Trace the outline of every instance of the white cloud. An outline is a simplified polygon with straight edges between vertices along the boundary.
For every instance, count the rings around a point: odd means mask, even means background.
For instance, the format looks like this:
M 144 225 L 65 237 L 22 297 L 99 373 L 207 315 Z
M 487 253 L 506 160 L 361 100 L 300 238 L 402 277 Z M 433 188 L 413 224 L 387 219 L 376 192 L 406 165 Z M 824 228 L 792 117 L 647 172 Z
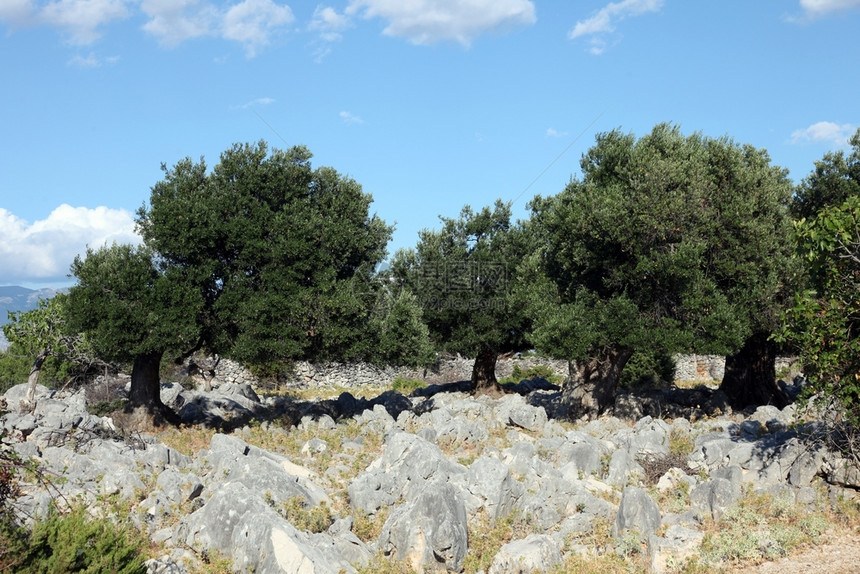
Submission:
M 211 35 L 218 17 L 217 11 L 213 6 L 194 0 L 142 0 L 141 9 L 151 19 L 142 27 L 145 31 L 157 37 L 162 44 L 168 47 L 173 47 L 186 40 L 202 36 Z
M 69 36 L 72 43 L 82 45 L 91 44 L 102 35 L 100 27 L 114 20 L 127 18 L 129 14 L 127 7 L 128 0 L 58 0 L 47 5 L 40 11 L 40 18 L 48 24 L 65 30 Z
M 32 3 L 32 0 L 4 0 L 0 5 L 0 20 L 7 22 L 11 26 L 25 26 L 34 24 L 35 14 L 35 8 Z
M 291 10 L 287 5 L 282 6 L 275 3 L 271 0 L 245 0 L 239 4 L 232 6 L 224 16 L 222 24 L 222 34 L 224 38 L 234 40 L 243 44 L 249 58 L 255 56 L 258 49 L 268 44 L 271 36 L 277 29 L 293 22 L 294 18 Z
M 837 146 L 842 146 L 847 145 L 849 137 L 853 134 L 855 128 L 850 124 L 837 124 L 833 122 L 822 121 L 811 125 L 804 129 L 797 130 L 792 133 L 791 140 L 794 144 L 806 142 L 818 143 L 822 142 L 834 144 Z
M 102 36 L 101 28 L 113 21 L 127 18 L 130 14 L 128 7 L 132 0 L 56 0 L 48 2 L 38 2 L 34 0 L 3 0 L 0 4 L 0 19 L 14 26 L 26 26 L 47 25 L 61 30 L 70 43 L 77 45 L 90 45 Z
M 141 9 L 151 19 L 142 27 L 145 31 L 157 37 L 162 44 L 168 47 L 173 47 L 186 40 L 204 36 L 215 36 L 239 42 L 243 45 L 248 57 L 254 57 L 260 49 L 269 43 L 271 35 L 277 30 L 293 22 L 294 18 L 289 6 L 277 4 L 271 0 L 246 0 L 232 5 L 224 10 L 220 10 L 212 4 L 195 0 L 142 0 Z
M 252 107 L 269 105 L 275 102 L 275 99 L 267 97 L 262 97 L 250 101 L 237 107 L 240 109 L 247 109 Z
M 364 18 L 382 18 L 388 22 L 383 34 L 408 38 L 412 43 L 421 45 L 453 40 L 468 47 L 474 38 L 483 32 L 508 28 L 519 25 L 530 25 L 536 22 L 535 5 L 528 0 L 412 0 L 407 2 L 402 0 L 351 0 L 346 10 L 347 15 L 359 14 Z
M 555 138 L 564 137 L 568 135 L 568 132 L 560 132 L 557 130 L 553 128 L 548 128 L 546 131 L 546 137 L 551 137 Z
M 67 63 L 70 66 L 85 68 L 96 68 L 105 65 L 112 65 L 119 61 L 119 56 L 114 56 L 102 58 L 91 52 L 85 56 L 78 54 L 71 58 Z
M 309 30 L 319 32 L 321 39 L 328 42 L 338 41 L 342 39 L 342 32 L 351 27 L 351 19 L 345 14 L 341 14 L 331 7 L 319 6 L 315 10 L 311 21 L 308 27 Z
M 342 111 L 338 114 L 344 122 L 348 124 L 363 124 L 365 120 L 347 111 Z
M 605 35 L 615 31 L 615 26 L 617 22 L 631 16 L 636 16 L 646 13 L 659 11 L 664 4 L 664 0 L 621 0 L 623 1 L 610 3 L 586 20 L 578 21 L 568 34 L 569 39 L 574 39 L 586 36 L 590 37 L 590 53 L 598 55 L 604 52 L 606 46 Z
M 0 207 L 0 284 L 45 283 L 66 282 L 70 266 L 75 256 L 85 253 L 86 247 L 96 248 L 114 243 L 140 243 L 140 237 L 136 235 L 133 214 L 122 209 L 112 209 L 102 206 L 93 209 L 62 204 L 50 213 L 46 219 L 30 223 L 16 216 L 7 210 Z
M 835 12 L 839 12 L 855 8 L 860 7 L 860 0 L 800 0 L 800 5 L 808 19 L 812 19 L 825 16 Z

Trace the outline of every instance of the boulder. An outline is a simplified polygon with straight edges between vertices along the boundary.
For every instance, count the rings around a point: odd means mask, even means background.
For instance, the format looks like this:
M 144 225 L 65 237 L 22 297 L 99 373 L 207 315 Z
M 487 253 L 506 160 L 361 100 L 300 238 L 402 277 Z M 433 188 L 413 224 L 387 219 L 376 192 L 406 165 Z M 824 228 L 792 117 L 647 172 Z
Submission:
M 492 521 L 508 516 L 526 490 L 524 486 L 513 478 L 507 466 L 498 458 L 487 456 L 482 456 L 473 462 L 469 468 L 466 483 L 469 493 L 478 499 L 477 509 L 482 507 Z
M 425 484 L 432 481 L 445 483 L 457 478 L 458 484 L 466 478 L 467 468 L 449 460 L 438 447 L 415 435 L 403 432 L 395 431 L 387 437 L 385 449 L 381 458 L 376 460 L 366 470 L 350 483 L 348 491 L 352 507 L 372 515 L 381 507 L 394 505 L 402 498 L 407 500 L 422 489 Z
M 336 574 L 340 572 L 355 572 L 354 568 L 343 558 L 333 553 L 325 553 L 311 544 L 307 535 L 300 532 L 262 500 L 259 493 L 238 482 L 228 482 L 220 487 L 201 508 L 182 519 L 177 527 L 175 539 L 199 552 L 226 555 L 231 561 L 234 570 L 246 572 L 289 573 L 312 572 L 318 574 Z
M 511 541 L 503 546 L 494 558 L 487 574 L 529 574 L 537 572 L 546 572 L 562 562 L 561 548 L 558 543 L 553 537 L 542 534 L 532 534 L 523 539 Z
M 394 509 L 383 527 L 378 547 L 388 554 L 392 554 L 397 560 L 407 562 L 416 572 L 434 571 L 447 572 L 460 572 L 468 547 L 468 531 L 466 509 L 460 493 L 454 486 L 438 481 L 425 483 L 421 490 L 403 504 Z
M 710 516 L 715 520 L 719 519 L 732 503 L 734 503 L 739 497 L 739 492 L 732 483 L 732 481 L 724 478 L 717 478 L 703 483 L 699 485 L 691 492 L 690 497 L 691 507 L 695 510 L 703 512 Z
M 633 534 L 643 540 L 647 541 L 651 534 L 655 534 L 661 523 L 661 514 L 659 508 L 646 491 L 638 487 L 627 486 L 623 491 L 620 504 L 612 530 L 612 535 L 617 538 L 622 538 L 629 534 Z

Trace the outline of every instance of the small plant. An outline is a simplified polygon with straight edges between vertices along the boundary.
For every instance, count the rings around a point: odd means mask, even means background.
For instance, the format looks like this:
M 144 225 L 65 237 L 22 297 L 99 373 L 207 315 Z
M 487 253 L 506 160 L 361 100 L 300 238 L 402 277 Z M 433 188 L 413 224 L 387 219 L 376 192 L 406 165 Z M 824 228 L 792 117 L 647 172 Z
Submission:
M 115 411 L 123 409 L 127 402 L 127 399 L 116 399 L 108 401 L 102 401 L 92 404 L 88 404 L 86 408 L 89 413 L 96 416 L 105 416 Z
M 689 431 L 685 431 L 676 427 L 671 430 L 669 437 L 669 453 L 673 455 L 679 455 L 685 457 L 692 453 L 696 447 L 692 436 Z
M 702 542 L 702 551 L 699 557 L 700 566 L 706 567 L 727 562 L 759 561 L 788 555 L 794 548 L 805 542 L 817 543 L 820 536 L 827 527 L 827 521 L 823 514 L 810 512 L 795 505 L 789 499 L 747 492 L 745 496 L 729 508 L 718 523 L 713 523 L 711 531 L 707 532 Z
M 425 388 L 428 384 L 424 381 L 419 379 L 409 379 L 398 376 L 394 380 L 391 385 L 392 389 L 405 395 L 409 395 L 416 390 L 421 388 Z
M 380 551 L 375 558 L 366 566 L 362 567 L 357 570 L 357 574 L 415 574 L 415 570 L 405 563 L 392 560 Z
M 364 542 L 370 542 L 378 539 L 382 532 L 382 529 L 388 517 L 389 513 L 388 508 L 379 508 L 375 514 L 370 514 L 360 511 L 356 512 L 353 516 L 353 531 L 356 536 Z
M 513 512 L 505 517 L 492 522 L 484 515 L 469 527 L 469 549 L 464 561 L 464 571 L 469 574 L 481 571 L 487 571 L 493 559 L 503 545 L 514 539 L 523 538 L 531 533 L 532 526 L 529 517 L 517 512 Z
M 515 384 L 524 380 L 528 380 L 536 378 L 540 378 L 554 384 L 560 383 L 563 377 L 555 374 L 551 367 L 547 365 L 534 365 L 525 370 L 518 364 L 514 364 L 511 375 L 503 378 L 499 382 L 500 384 L 511 383 Z
M 334 520 L 326 501 L 321 501 L 319 505 L 308 508 L 305 500 L 299 496 L 291 497 L 287 502 L 282 502 L 280 506 L 280 511 L 286 520 L 298 529 L 315 533 L 320 533 L 327 530 Z

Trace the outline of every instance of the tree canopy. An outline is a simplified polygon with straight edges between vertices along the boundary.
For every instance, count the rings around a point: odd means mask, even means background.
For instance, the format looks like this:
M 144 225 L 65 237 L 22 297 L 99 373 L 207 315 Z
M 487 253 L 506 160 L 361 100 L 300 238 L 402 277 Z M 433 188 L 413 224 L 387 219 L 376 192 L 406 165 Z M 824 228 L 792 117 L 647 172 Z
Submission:
M 521 349 L 525 345 L 526 317 L 520 310 L 510 304 L 510 291 L 518 262 L 526 250 L 521 230 L 511 222 L 511 205 L 498 201 L 493 206 L 474 211 L 468 206 L 463 208 L 458 219 L 440 217 L 442 225 L 439 230 L 424 230 L 419 233 L 419 241 L 415 249 L 398 252 L 393 267 L 394 273 L 417 297 L 423 308 L 423 315 L 435 344 L 445 351 L 477 358 L 472 377 L 473 389 L 486 389 L 497 385 L 494 372 L 497 353 Z
M 850 138 L 851 152 L 847 154 L 841 150 L 827 153 L 821 160 L 815 162 L 814 170 L 800 182 L 791 205 L 793 215 L 798 219 L 812 219 L 823 208 L 841 206 L 849 197 L 860 196 L 860 129 Z
M 581 159 L 583 178 L 572 181 L 560 195 L 533 200 L 533 225 L 543 252 L 535 265 L 539 272 L 530 288 L 535 327 L 533 338 L 539 350 L 571 360 L 571 375 L 564 398 L 585 413 L 599 413 L 612 404 L 619 375 L 635 349 L 645 347 L 671 352 L 734 353 L 755 333 L 775 328 L 780 309 L 773 300 L 783 290 L 791 248 L 787 206 L 793 190 L 785 171 L 771 164 L 767 152 L 723 138 L 715 139 L 696 134 L 683 136 L 678 127 L 662 123 L 641 139 L 617 130 L 598 135 L 596 144 Z

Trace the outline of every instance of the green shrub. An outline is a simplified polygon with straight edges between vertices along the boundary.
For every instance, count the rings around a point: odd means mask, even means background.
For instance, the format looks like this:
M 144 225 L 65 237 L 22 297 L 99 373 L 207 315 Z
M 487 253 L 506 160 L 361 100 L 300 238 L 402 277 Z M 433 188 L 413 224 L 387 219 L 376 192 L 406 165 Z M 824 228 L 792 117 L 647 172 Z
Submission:
M 674 380 L 676 366 L 674 358 L 670 355 L 663 352 L 651 350 L 642 350 L 634 352 L 622 371 L 619 384 L 622 388 L 632 388 L 641 386 L 658 387 Z
M 331 511 L 325 501 L 321 501 L 318 505 L 307 508 L 306 502 L 301 496 L 291 497 L 288 502 L 282 502 L 280 506 L 280 511 L 284 518 L 298 529 L 315 533 L 320 533 L 325 531 L 330 527 L 334 520 Z
M 511 375 L 500 380 L 499 383 L 518 383 L 524 380 L 528 380 L 536 378 L 540 378 L 557 385 L 563 378 L 555 374 L 551 367 L 547 365 L 534 365 L 525 370 L 518 364 L 514 364 Z
M 428 385 L 425 381 L 418 379 L 408 379 L 398 376 L 391 384 L 392 389 L 405 395 L 409 395 L 417 389 L 426 387 Z
M 90 519 L 85 507 L 78 507 L 65 515 L 52 510 L 46 518 L 35 522 L 31 531 L 27 532 L 5 520 L 0 534 L 6 553 L 0 563 L 0 569 L 6 566 L 19 573 L 56 573 L 77 572 L 98 573 L 105 572 L 129 574 L 145 572 L 143 551 L 146 543 L 141 534 L 129 527 L 117 525 L 106 519 Z

